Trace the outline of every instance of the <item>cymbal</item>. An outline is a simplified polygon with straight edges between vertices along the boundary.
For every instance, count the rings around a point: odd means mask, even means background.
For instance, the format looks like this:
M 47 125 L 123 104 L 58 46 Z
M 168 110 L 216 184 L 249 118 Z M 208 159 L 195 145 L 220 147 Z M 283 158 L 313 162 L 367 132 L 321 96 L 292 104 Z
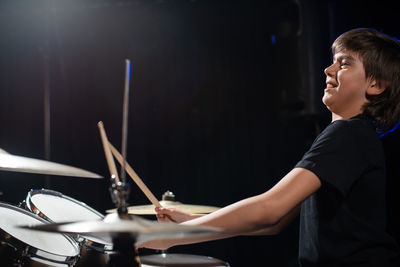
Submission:
M 103 220 L 96 220 L 65 223 L 54 223 L 34 225 L 17 226 L 21 228 L 40 231 L 61 233 L 68 234 L 74 234 L 90 236 L 92 235 L 103 240 L 111 242 L 113 237 L 122 235 L 133 238 L 136 243 L 140 243 L 155 239 L 170 238 L 180 238 L 198 236 L 204 236 L 216 233 L 222 232 L 220 229 L 212 227 L 200 226 L 191 226 L 178 224 L 170 222 L 161 222 L 148 220 L 137 216 L 126 214 L 122 220 L 117 213 L 106 215 Z
M 54 175 L 69 176 L 89 178 L 104 178 L 96 173 L 91 172 L 78 168 L 57 163 L 49 161 L 31 158 L 13 155 L 8 153 L 3 150 L 0 150 L 0 170 L 18 172 L 32 173 L 41 174 Z
M 217 210 L 221 208 L 210 206 L 204 206 L 198 205 L 184 204 L 180 202 L 167 200 L 161 200 L 160 203 L 163 207 L 171 207 L 176 208 L 188 213 L 197 214 L 207 214 Z M 154 215 L 156 214 L 154 205 L 141 205 L 137 206 L 132 206 L 128 207 L 128 214 L 143 215 Z M 112 209 L 105 211 L 108 213 L 115 213 L 117 209 Z

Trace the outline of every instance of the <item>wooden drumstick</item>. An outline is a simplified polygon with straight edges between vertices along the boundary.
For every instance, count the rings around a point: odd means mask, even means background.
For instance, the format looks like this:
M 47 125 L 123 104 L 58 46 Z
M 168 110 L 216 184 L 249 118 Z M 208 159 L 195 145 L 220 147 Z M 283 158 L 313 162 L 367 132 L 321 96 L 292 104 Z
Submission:
M 126 161 L 125 164 L 126 171 L 129 175 L 142 191 L 154 206 L 158 207 L 162 207 L 158 200 L 157 199 L 154 195 L 148 188 L 141 179 L 136 173 L 130 166 Z M 119 163 L 122 165 L 123 161 L 123 158 L 116 148 L 109 142 L 109 149 L 110 147 L 112 153 Z
M 99 122 L 98 123 L 98 127 L 100 131 L 101 139 L 102 139 L 103 147 L 106 159 L 110 173 L 111 177 L 116 179 L 116 182 L 119 182 L 119 179 L 116 167 L 112 154 L 110 150 L 109 142 L 106 135 L 104 128 L 103 122 L 101 121 Z

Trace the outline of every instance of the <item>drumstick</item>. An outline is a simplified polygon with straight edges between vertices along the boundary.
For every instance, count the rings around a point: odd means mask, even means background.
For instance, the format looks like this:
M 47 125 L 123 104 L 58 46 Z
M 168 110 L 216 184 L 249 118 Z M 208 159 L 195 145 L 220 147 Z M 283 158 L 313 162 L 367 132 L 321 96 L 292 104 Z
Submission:
M 105 155 L 109 169 L 111 177 L 116 179 L 116 182 L 119 182 L 119 179 L 117 171 L 113 157 L 108 144 L 109 144 L 104 128 L 103 122 L 101 120 L 98 124 L 103 145 L 103 150 L 104 148 Z
M 133 180 L 138 186 L 150 201 L 154 206 L 158 207 L 162 207 L 161 205 L 154 195 L 148 188 L 141 179 L 136 173 L 130 166 L 126 161 L 125 163 L 125 167 L 127 172 Z M 109 142 L 109 149 L 110 147 L 112 153 L 119 163 L 122 165 L 123 159 L 121 155 L 115 147 Z

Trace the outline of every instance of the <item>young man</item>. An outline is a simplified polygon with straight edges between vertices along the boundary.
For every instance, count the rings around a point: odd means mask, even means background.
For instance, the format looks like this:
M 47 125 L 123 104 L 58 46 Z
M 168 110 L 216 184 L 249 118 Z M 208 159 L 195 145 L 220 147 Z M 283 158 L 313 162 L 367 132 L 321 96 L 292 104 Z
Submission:
M 199 217 L 172 209 L 165 208 L 157 209 L 158 219 L 166 221 L 171 220 L 188 225 L 203 225 L 217 227 L 227 231 L 205 238 L 194 238 L 152 241 L 142 245 L 149 248 L 164 249 L 175 245 L 192 243 L 246 234 L 273 234 L 279 232 L 300 210 L 300 234 L 299 261 L 301 266 L 400 266 L 399 248 L 393 238 L 385 232 L 386 222 L 386 185 L 384 152 L 377 130 L 385 131 L 394 126 L 400 117 L 400 45 L 398 41 L 374 30 L 365 28 L 351 30 L 338 37 L 332 45 L 333 63 L 325 69 L 326 85 L 322 101 L 332 114 L 332 121 L 316 139 L 309 150 L 291 171 L 269 190 L 264 193 L 235 203 L 210 214 Z

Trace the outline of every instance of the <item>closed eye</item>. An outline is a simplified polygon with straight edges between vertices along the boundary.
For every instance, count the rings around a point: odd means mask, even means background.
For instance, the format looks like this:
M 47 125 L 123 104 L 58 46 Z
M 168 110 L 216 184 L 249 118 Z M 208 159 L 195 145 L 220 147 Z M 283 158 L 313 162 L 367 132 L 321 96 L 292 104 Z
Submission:
M 344 68 L 350 64 L 346 62 L 341 62 L 340 65 L 341 68 Z

